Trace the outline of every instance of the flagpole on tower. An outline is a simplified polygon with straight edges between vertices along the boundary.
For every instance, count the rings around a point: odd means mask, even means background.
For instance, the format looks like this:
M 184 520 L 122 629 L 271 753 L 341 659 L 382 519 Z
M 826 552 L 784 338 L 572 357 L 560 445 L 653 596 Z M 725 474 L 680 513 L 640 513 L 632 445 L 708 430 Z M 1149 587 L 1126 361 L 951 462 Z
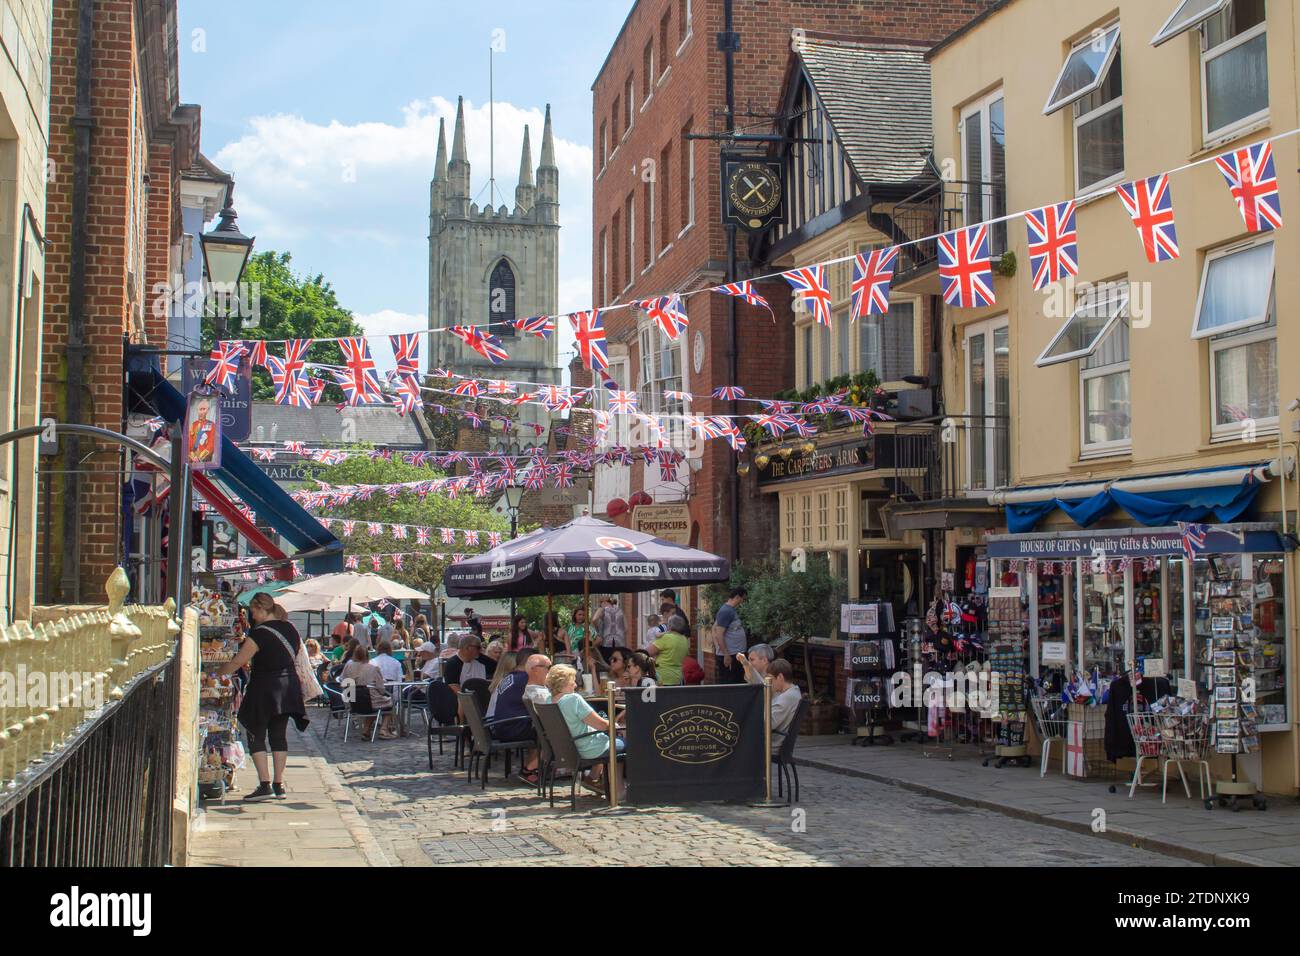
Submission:
M 489 49 L 489 180 L 489 206 L 494 205 L 496 200 L 494 169 L 494 61 L 495 48 L 490 44 Z

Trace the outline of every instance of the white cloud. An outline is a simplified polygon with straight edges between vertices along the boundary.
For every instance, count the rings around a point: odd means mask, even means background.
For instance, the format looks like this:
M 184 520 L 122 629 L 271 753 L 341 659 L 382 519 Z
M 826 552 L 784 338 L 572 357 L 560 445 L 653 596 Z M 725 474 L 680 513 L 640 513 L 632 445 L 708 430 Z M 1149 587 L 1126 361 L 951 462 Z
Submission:
M 395 310 L 386 309 L 376 313 L 354 316 L 368 336 L 381 338 L 372 338 L 370 344 L 372 355 L 380 372 L 386 372 L 396 368 L 390 343 L 386 339 L 387 335 L 418 331 L 428 326 L 425 315 L 399 312 Z M 427 336 L 420 340 L 420 367 L 422 371 L 428 368 L 427 358 L 429 353 Z
M 252 117 L 245 135 L 221 148 L 213 160 L 236 177 L 235 198 L 242 230 L 257 237 L 257 248 L 290 251 L 297 269 L 312 274 L 320 271 L 333 285 L 343 306 L 356 312 L 368 331 L 385 334 L 424 326 L 427 303 L 427 247 L 429 182 L 434 168 L 439 118 L 445 119 L 450 153 L 456 105 L 443 97 L 409 103 L 400 110 L 400 122 L 316 123 L 297 115 L 280 114 Z M 592 150 L 589 146 L 556 138 L 556 158 L 560 173 L 560 310 L 568 311 L 590 306 Z M 530 125 L 533 168 L 540 160 L 544 108 L 495 103 L 496 152 L 494 205 L 513 205 L 524 126 Z M 488 106 L 465 103 L 467 145 L 472 172 L 471 194 L 480 206 L 486 205 L 489 152 Z M 572 335 L 561 327 L 561 361 L 571 349 Z M 389 350 L 375 347 L 377 356 Z

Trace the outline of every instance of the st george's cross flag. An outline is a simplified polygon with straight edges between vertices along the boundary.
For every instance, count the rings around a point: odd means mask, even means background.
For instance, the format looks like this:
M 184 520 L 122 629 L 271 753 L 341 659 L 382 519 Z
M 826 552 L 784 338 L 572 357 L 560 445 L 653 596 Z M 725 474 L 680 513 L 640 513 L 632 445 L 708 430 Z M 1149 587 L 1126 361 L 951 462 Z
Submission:
M 995 304 L 989 247 L 988 225 L 983 224 L 947 232 L 937 239 L 940 280 L 943 298 L 946 304 L 967 308 L 987 307 Z
M 340 339 L 339 345 L 344 357 L 344 370 L 336 376 L 344 392 L 347 406 L 355 406 L 368 403 L 379 403 L 383 401 L 382 392 L 375 365 L 366 339 L 358 337 Z
M 216 343 L 210 354 L 211 365 L 204 379 L 205 384 L 228 392 L 233 389 L 235 377 L 239 371 L 240 361 L 247 353 L 246 345 L 236 340 L 227 340 Z
M 851 290 L 850 323 L 869 316 L 878 316 L 886 314 L 889 308 L 889 292 L 898 250 L 897 245 L 884 249 L 875 250 L 866 255 L 860 253 L 855 256 Z
M 816 323 L 830 328 L 832 324 L 832 303 L 833 297 L 827 282 L 825 265 L 818 264 L 813 266 L 801 267 L 782 274 L 794 291 L 797 298 L 802 300 L 813 316 Z
M 1050 284 L 1078 274 L 1078 261 L 1076 215 L 1076 202 L 1072 201 L 1045 206 L 1025 214 L 1028 233 L 1028 245 L 1033 290 L 1040 291 Z
M 482 328 L 474 326 L 452 326 L 447 329 L 465 344 L 486 358 L 493 364 L 498 364 L 509 357 L 499 338 L 487 332 Z
M 1279 190 L 1270 142 L 1263 142 L 1237 149 L 1216 157 L 1216 164 L 1226 179 L 1229 188 L 1249 232 L 1270 231 L 1282 227 Z
M 574 331 L 578 352 L 584 364 L 589 370 L 608 369 L 609 365 L 606 348 L 605 331 L 602 324 L 601 312 L 598 308 L 588 311 L 578 312 L 569 314 L 568 318 Z
M 419 333 L 407 333 L 389 335 L 396 364 L 396 370 L 399 375 L 419 375 Z
M 1145 179 L 1121 184 L 1115 190 L 1128 212 L 1140 236 L 1147 259 L 1151 263 L 1177 259 L 1179 254 L 1168 174 L 1162 174 Z
M 774 319 L 774 314 L 769 303 L 756 289 L 753 282 L 748 279 L 713 287 L 711 291 L 740 298 L 747 303 L 755 306 L 765 308 Z
M 681 332 L 687 328 L 688 317 L 682 303 L 681 295 L 672 294 L 638 301 L 637 306 L 647 313 L 650 319 L 655 322 L 669 340 L 676 340 Z

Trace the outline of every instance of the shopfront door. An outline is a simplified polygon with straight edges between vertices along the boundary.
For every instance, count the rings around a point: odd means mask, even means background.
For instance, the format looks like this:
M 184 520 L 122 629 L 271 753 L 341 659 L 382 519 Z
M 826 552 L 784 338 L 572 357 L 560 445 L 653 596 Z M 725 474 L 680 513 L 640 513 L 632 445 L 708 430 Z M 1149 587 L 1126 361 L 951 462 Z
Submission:
M 900 622 L 904 617 L 917 615 L 920 602 L 918 594 L 921 582 L 922 557 L 920 549 L 899 549 L 863 548 L 859 555 L 859 574 L 860 588 L 855 600 L 889 600 L 893 604 L 895 620 Z

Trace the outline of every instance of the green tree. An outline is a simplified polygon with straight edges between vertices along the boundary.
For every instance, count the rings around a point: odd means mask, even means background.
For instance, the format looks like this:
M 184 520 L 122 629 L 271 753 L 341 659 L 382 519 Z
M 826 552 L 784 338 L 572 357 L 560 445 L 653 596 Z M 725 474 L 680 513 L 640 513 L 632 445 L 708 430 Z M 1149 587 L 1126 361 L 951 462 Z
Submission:
M 277 340 L 296 338 L 323 339 L 363 335 L 364 331 L 350 311 L 342 307 L 332 286 L 319 273 L 313 276 L 298 275 L 291 268 L 291 253 L 267 250 L 249 258 L 243 280 L 256 289 L 260 300 L 260 318 L 258 328 L 242 330 L 240 318 L 231 318 L 227 333 L 228 338 Z M 258 367 L 253 372 L 253 399 L 259 401 L 271 400 L 275 395 L 268 370 Z M 336 342 L 312 346 L 310 361 L 331 364 L 343 364 L 342 352 Z M 331 384 L 327 389 L 323 401 L 339 402 L 342 398 L 338 385 Z M 211 349 L 213 340 L 212 323 L 204 323 L 204 350 Z
M 847 590 L 846 581 L 830 573 L 826 555 L 809 555 L 805 571 L 792 571 L 783 565 L 775 566 L 769 563 L 741 564 L 734 567 L 730 581 L 725 585 L 710 585 L 705 596 L 710 615 L 715 616 L 732 587 L 745 586 L 749 594 L 740 607 L 740 617 L 752 641 L 776 639 L 782 637 L 829 637 L 838 626 L 840 605 Z
M 503 532 L 503 538 L 508 534 L 508 520 L 490 510 L 487 498 L 479 499 L 470 494 L 463 494 L 454 499 L 438 494 L 430 494 L 422 500 L 413 492 L 404 492 L 393 498 L 381 492 L 365 501 L 352 501 L 320 517 L 424 526 Z M 459 534 L 454 545 L 444 544 L 435 536 L 428 545 L 418 545 L 412 529 L 405 540 L 394 538 L 390 529 L 373 538 L 359 525 L 355 534 L 343 539 L 346 553 L 360 557 L 360 570 L 371 570 L 367 555 L 403 552 L 425 552 L 405 555 L 401 571 L 394 571 L 390 559 L 384 559 L 383 574 L 428 594 L 440 584 L 451 553 L 473 553 L 475 548 L 465 546 Z M 336 465 L 313 465 L 310 472 L 314 479 L 335 486 L 415 482 L 443 477 L 442 473 L 425 467 L 411 465 L 397 459 L 389 461 L 357 456 Z M 448 555 L 441 560 L 432 557 L 433 552 Z

